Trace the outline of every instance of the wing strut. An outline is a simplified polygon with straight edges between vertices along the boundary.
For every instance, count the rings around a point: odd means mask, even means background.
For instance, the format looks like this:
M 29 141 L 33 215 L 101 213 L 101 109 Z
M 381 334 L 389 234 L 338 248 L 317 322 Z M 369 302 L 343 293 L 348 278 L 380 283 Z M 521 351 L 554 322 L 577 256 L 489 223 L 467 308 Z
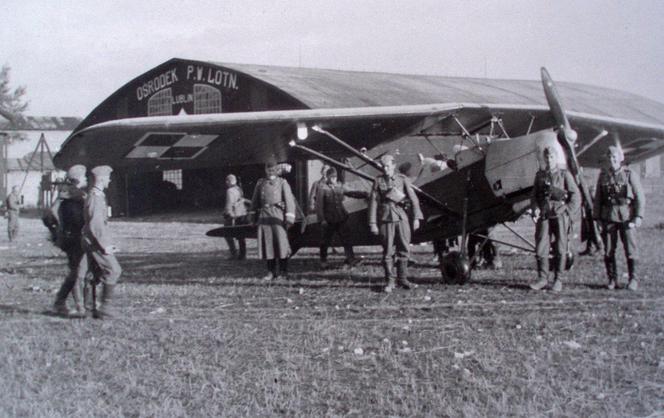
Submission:
M 311 130 L 321 133 L 325 135 L 336 143 L 341 146 L 354 155 L 364 161 L 368 164 L 380 171 L 382 171 L 382 166 L 374 160 L 367 155 L 358 151 L 353 147 L 348 144 L 328 131 L 325 130 L 318 126 L 313 126 Z
M 308 147 L 297 144 L 294 140 L 290 140 L 289 146 L 302 151 L 322 160 L 337 168 L 348 171 L 362 178 L 373 182 L 374 178 L 371 176 L 348 165 L 342 163 Z M 444 215 L 454 219 L 459 219 L 460 215 L 450 209 L 442 202 L 413 184 L 413 189 L 423 201 L 440 210 Z M 345 144 L 348 150 L 372 166 L 382 171 L 382 167 L 375 161 L 346 144 L 340 139 L 335 137 L 337 141 Z M 327 132 L 319 128 L 319 132 Z
M 366 180 L 373 181 L 373 178 L 369 175 L 346 164 L 340 162 L 319 152 L 305 146 L 297 144 L 295 140 L 291 140 L 289 144 L 292 148 L 300 150 L 313 156 L 324 161 L 330 165 L 335 167 L 352 173 Z
M 579 156 L 585 153 L 591 147 L 596 143 L 603 138 L 609 134 L 606 130 L 602 130 L 599 134 L 594 137 L 589 143 L 584 146 L 577 152 L 577 156 Z

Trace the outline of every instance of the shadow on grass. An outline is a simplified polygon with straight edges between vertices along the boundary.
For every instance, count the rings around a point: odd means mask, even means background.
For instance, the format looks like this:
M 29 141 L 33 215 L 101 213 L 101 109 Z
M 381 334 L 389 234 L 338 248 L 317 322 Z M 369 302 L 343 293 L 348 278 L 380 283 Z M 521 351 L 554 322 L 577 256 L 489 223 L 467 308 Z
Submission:
M 227 260 L 227 252 L 211 251 L 198 253 L 136 253 L 118 257 L 123 269 L 121 281 L 127 283 L 150 285 L 155 284 L 180 286 L 197 285 L 216 287 L 232 286 L 255 287 L 301 287 L 313 289 L 353 287 L 369 289 L 374 292 L 382 292 L 385 282 L 379 254 L 364 258 L 361 264 L 351 268 L 343 266 L 341 258 L 332 263 L 332 268 L 320 269 L 317 253 L 307 257 L 299 256 L 289 261 L 289 279 L 280 278 L 270 281 L 260 280 L 266 273 L 267 269 L 265 260 L 250 258 L 246 260 Z M 468 284 L 495 289 L 509 288 L 519 290 L 529 290 L 528 285 L 508 278 L 485 278 L 474 276 Z M 428 264 L 419 264 L 410 268 L 409 279 L 419 285 L 426 286 L 441 285 L 441 279 L 438 275 L 418 278 L 418 268 L 428 268 Z M 451 284 L 444 284 L 444 286 L 458 286 Z
M 10 314 L 33 314 L 37 313 L 37 312 L 24 308 L 19 307 L 12 305 L 10 305 L 0 304 L 0 312 Z
M 29 316 L 35 315 L 38 316 L 43 316 L 53 318 L 57 318 L 65 320 L 78 319 L 82 319 L 62 315 L 49 308 L 29 309 L 15 306 L 11 305 L 0 304 L 0 314 L 5 314 L 8 316 L 16 315 Z
M 518 283 L 508 279 L 494 279 L 490 280 L 486 279 L 479 279 L 471 278 L 469 284 L 473 285 L 477 285 L 488 288 L 505 288 L 523 290 L 530 290 L 529 285 L 525 283 Z
M 265 287 L 277 286 L 290 287 L 295 286 L 313 288 L 362 287 L 381 288 L 377 285 L 382 283 L 379 277 L 367 276 L 367 266 L 372 266 L 372 262 L 350 269 L 342 267 L 323 270 L 319 268 L 317 257 L 293 259 L 289 261 L 289 279 L 261 280 L 267 270 L 265 260 L 253 259 L 239 261 L 226 259 L 227 254 L 214 251 L 199 253 L 139 253 L 118 257 L 123 270 L 121 281 L 126 283 L 143 284 L 188 285 Z
M 15 315 L 40 315 L 52 317 L 57 317 L 64 318 L 52 310 L 43 308 L 37 309 L 31 309 L 20 307 L 13 305 L 0 304 L 0 314 Z

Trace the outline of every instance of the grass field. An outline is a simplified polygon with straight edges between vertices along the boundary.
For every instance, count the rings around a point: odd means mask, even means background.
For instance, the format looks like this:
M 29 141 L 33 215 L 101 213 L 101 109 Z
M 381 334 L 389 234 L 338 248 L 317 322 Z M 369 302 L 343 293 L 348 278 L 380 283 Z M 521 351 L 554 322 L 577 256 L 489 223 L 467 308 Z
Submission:
M 412 291 L 399 290 L 389 296 L 379 292 L 382 273 L 376 249 L 364 249 L 365 262 L 352 270 L 317 268 L 317 251 L 300 251 L 292 262 L 292 278 L 266 283 L 258 279 L 266 270 L 250 247 L 250 261 L 228 262 L 224 241 L 203 236 L 211 224 L 113 222 L 111 226 L 123 251 L 118 256 L 125 271 L 116 296 L 123 317 L 111 320 L 67 320 L 45 315 L 66 272 L 66 259 L 45 240 L 46 231 L 36 219 L 23 220 L 20 242 L 10 245 L 2 235 L 0 255 L 0 416 L 66 417 L 295 416 L 592 416 L 600 417 L 657 416 L 664 414 L 664 292 L 662 288 L 664 236 L 660 222 L 664 221 L 664 193 L 651 186 L 648 221 L 640 231 L 642 291 L 606 290 L 601 256 L 579 258 L 561 294 L 528 291 L 527 285 L 533 277 L 534 259 L 528 254 L 503 250 L 504 269 L 475 271 L 471 285 L 448 286 L 438 283 L 439 273 L 432 263 L 430 246 L 414 246 L 415 258 L 422 264 L 410 271 L 422 286 Z M 531 235 L 526 224 L 518 226 Z

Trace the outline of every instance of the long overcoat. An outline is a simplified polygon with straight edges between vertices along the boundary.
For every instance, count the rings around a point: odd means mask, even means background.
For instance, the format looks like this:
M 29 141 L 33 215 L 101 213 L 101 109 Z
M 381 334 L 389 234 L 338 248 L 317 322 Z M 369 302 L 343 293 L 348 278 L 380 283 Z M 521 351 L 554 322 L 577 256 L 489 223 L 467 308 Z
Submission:
M 295 216 L 295 200 L 288 182 L 280 177 L 260 179 L 255 188 L 252 199 L 252 209 L 255 213 L 258 230 L 258 256 L 263 259 L 288 258 L 291 254 L 291 250 L 287 235 L 286 224 L 287 217 L 292 222 Z

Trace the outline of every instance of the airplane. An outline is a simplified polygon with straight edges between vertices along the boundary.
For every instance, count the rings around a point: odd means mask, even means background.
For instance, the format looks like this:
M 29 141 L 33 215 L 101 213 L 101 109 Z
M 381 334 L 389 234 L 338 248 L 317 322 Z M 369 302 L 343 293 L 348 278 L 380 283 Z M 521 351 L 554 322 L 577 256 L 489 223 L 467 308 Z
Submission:
M 560 84 L 573 103 L 569 109 L 545 67 L 540 70 L 543 94 L 529 81 L 440 78 L 445 84 L 445 102 L 436 93 L 422 99 L 415 93 L 401 105 L 393 102 L 407 96 L 409 86 L 401 82 L 407 75 L 394 76 L 395 87 L 385 83 L 385 73 L 373 77 L 360 73 L 305 70 L 263 66 L 225 65 L 223 73 L 210 71 L 207 79 L 198 62 L 173 59 L 149 73 L 149 83 L 139 79 L 136 95 L 157 94 L 186 76 L 198 82 L 216 82 L 231 90 L 236 80 L 230 70 L 256 78 L 265 72 L 274 80 L 295 74 L 298 78 L 290 87 L 309 88 L 308 95 L 349 95 L 349 103 L 367 103 L 365 89 L 372 89 L 373 98 L 382 94 L 395 97 L 394 92 L 379 89 L 404 89 L 406 94 L 384 102 L 336 107 L 295 108 L 198 114 L 185 114 L 137 117 L 105 116 L 98 110 L 113 114 L 113 99 L 102 103 L 67 139 L 53 160 L 59 169 L 81 163 L 89 167 L 101 164 L 135 172 L 198 167 L 236 168 L 243 165 L 263 163 L 271 158 L 301 167 L 309 160 L 322 161 L 343 171 L 347 187 L 368 191 L 373 178 L 382 170 L 377 160 L 384 153 L 395 153 L 399 170 L 412 177 L 426 220 L 412 236 L 413 244 L 462 236 L 460 250 L 449 253 L 441 263 L 442 277 L 449 283 L 465 283 L 470 279 L 472 262 L 466 255 L 465 244 L 468 235 L 501 223 L 514 232 L 524 245 L 503 242 L 532 253 L 534 245 L 506 224 L 521 217 L 529 207 L 534 177 L 540 166 L 538 152 L 546 143 L 560 148 L 567 169 L 573 174 L 582 192 L 584 211 L 592 207 L 592 197 L 583 175 L 583 167 L 600 167 L 601 158 L 609 145 L 620 143 L 630 164 L 664 153 L 664 104 L 619 91 L 572 83 Z M 347 199 L 353 245 L 379 245 L 378 239 L 368 232 L 366 200 Z M 288 235 L 293 249 L 319 246 L 320 228 L 315 216 L 301 213 Z M 256 226 L 244 225 L 211 229 L 209 236 L 255 238 Z M 365 85 L 355 91 L 329 91 L 341 86 L 345 76 L 377 80 L 375 86 Z M 305 76 L 332 79 L 329 85 L 310 87 Z M 287 177 L 298 188 L 306 187 L 306 175 L 297 174 Z M 170 105 L 190 100 L 185 94 L 166 100 Z M 424 76 L 412 76 L 415 83 L 432 81 Z M 467 100 L 469 85 L 476 101 Z M 495 98 L 487 94 L 498 91 Z

